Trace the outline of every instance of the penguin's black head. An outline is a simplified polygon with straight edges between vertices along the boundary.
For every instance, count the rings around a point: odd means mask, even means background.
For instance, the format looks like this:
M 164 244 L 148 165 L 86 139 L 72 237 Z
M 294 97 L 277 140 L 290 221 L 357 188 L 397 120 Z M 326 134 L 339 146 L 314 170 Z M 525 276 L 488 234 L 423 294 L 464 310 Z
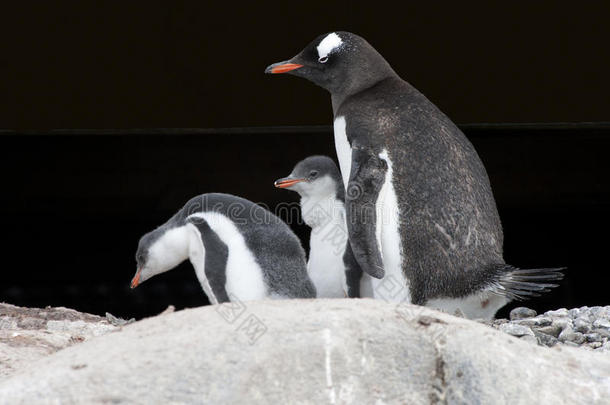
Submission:
M 291 59 L 268 66 L 264 72 L 273 74 L 286 73 L 305 78 L 324 88 L 333 94 L 352 94 L 362 89 L 366 88 L 387 77 L 395 74 L 383 57 L 365 40 L 357 35 L 342 30 L 321 35 L 304 48 L 300 53 Z
M 131 282 L 131 289 L 135 288 L 143 282 L 154 275 L 166 270 L 164 264 L 164 254 L 167 249 L 163 249 L 163 237 L 167 232 L 166 227 L 162 226 L 150 232 L 140 238 L 135 257 L 137 265 L 136 272 Z
M 141 237 L 138 243 L 138 248 L 135 256 L 137 265 L 136 270 L 137 270 L 131 282 L 131 289 L 136 288 L 142 281 L 142 270 L 146 267 L 148 262 L 149 252 L 150 247 L 154 241 L 157 237 L 155 231 L 148 233 Z
M 311 156 L 297 163 L 288 177 L 282 178 L 275 181 L 274 185 L 278 188 L 286 188 L 297 192 L 303 197 L 309 197 L 313 196 L 324 197 L 334 195 L 336 199 L 344 200 L 344 187 L 340 172 L 333 160 L 326 156 Z
M 148 253 L 151 242 L 146 237 L 152 235 L 148 234 L 141 238 L 139 242 L 138 247 L 135 258 L 136 258 L 137 268 L 139 269 L 143 268 L 146 264 L 148 260 Z

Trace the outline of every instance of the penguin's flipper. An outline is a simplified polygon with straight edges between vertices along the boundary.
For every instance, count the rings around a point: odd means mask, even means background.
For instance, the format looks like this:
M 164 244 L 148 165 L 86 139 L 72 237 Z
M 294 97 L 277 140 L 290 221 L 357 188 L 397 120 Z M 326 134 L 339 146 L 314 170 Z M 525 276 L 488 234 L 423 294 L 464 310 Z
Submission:
M 386 162 L 366 148 L 352 144 L 352 158 L 350 176 L 346 192 L 345 200 L 347 227 L 350 245 L 356 260 L 364 272 L 375 278 L 383 278 L 385 273 L 379 244 L 376 234 L 377 225 L 376 206 L 379 193 L 383 185 L 388 167 Z
M 345 272 L 347 289 L 347 296 L 350 298 L 360 298 L 360 282 L 363 273 L 361 268 L 355 258 L 349 242 L 349 240 L 346 244 L 343 260 L 345 268 Z
M 561 280 L 564 276 L 562 272 L 565 268 L 520 269 L 509 265 L 498 265 L 497 269 L 500 273 L 497 281 L 491 290 L 512 300 L 523 300 L 538 296 L 545 292 L 549 291 L 550 289 L 558 286 L 557 281 Z
M 229 302 L 230 300 L 225 288 L 226 282 L 226 267 L 228 256 L 228 247 L 210 227 L 207 222 L 203 218 L 195 216 L 191 216 L 186 220 L 194 225 L 200 233 L 205 252 L 204 269 L 205 277 L 214 297 L 209 297 L 211 301 L 214 299 L 219 303 Z

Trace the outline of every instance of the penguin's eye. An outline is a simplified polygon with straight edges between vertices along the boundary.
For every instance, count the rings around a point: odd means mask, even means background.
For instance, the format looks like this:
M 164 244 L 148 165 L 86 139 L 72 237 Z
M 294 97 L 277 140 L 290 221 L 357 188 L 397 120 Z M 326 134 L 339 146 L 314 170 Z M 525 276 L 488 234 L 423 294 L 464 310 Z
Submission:
M 318 171 L 314 170 L 313 170 L 309 173 L 309 177 L 311 178 L 315 178 L 318 174 Z
M 328 56 L 323 56 L 325 57 L 321 57 L 317 60 L 321 63 L 326 63 L 328 60 Z

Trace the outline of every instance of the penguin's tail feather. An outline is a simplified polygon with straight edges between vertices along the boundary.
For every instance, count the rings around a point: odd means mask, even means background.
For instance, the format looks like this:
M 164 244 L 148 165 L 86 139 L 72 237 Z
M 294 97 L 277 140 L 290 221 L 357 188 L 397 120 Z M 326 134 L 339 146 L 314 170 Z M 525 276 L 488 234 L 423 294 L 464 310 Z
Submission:
M 566 267 L 557 268 L 521 269 L 505 264 L 496 266 L 498 277 L 493 284 L 492 291 L 513 300 L 521 301 L 538 296 L 545 292 L 549 291 L 550 289 L 558 286 L 557 282 L 563 279 L 564 275 L 562 272 Z

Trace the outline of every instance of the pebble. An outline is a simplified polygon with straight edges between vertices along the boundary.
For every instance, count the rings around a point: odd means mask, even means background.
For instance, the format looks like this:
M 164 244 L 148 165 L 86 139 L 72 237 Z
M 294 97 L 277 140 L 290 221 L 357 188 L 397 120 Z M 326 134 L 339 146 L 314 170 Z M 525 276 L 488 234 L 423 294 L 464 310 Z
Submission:
M 596 319 L 593 323 L 593 327 L 597 329 L 598 328 L 609 330 L 610 330 L 610 320 L 601 318 L 603 319 Z
M 505 323 L 500 326 L 500 330 L 513 336 L 519 337 L 528 335 L 533 337 L 534 335 L 532 330 L 526 326 L 510 323 Z
M 591 332 L 598 333 L 602 336 L 602 337 L 610 339 L 610 330 L 604 329 L 603 329 L 597 328 L 599 329 L 595 329 Z
M 514 320 L 529 318 L 534 317 L 538 314 L 535 310 L 524 307 L 517 307 L 512 310 L 511 311 L 509 315 L 511 321 Z
M 569 311 L 565 308 L 560 308 L 560 309 L 548 311 L 544 314 L 553 317 L 563 317 L 572 316 L 570 312 L 570 311 L 574 311 L 572 310 Z M 575 310 L 578 311 L 578 309 Z
M 536 326 L 537 327 L 541 327 L 548 326 L 552 324 L 552 319 L 548 317 L 540 316 L 542 317 L 537 317 L 522 319 L 515 320 L 516 323 L 523 325 L 532 327 Z
M 610 354 L 610 306 L 603 306 L 584 307 L 570 309 L 562 308 L 546 312 L 539 315 L 534 310 L 524 307 L 518 307 L 512 310 L 509 316 L 510 320 L 504 319 L 498 319 L 491 321 L 485 321 L 484 323 L 511 335 L 532 343 L 548 347 L 559 345 L 584 348 L 599 353 Z
M 569 309 L 568 313 L 570 317 L 575 318 L 579 316 L 580 310 L 579 308 Z M 549 314 L 547 313 L 552 312 L 554 311 L 550 311 L 546 313 Z
M 572 323 L 573 324 L 571 319 L 564 318 L 561 318 L 553 320 L 553 325 L 560 328 L 562 330 L 568 327 L 572 327 Z
M 554 323 L 553 325 L 537 328 L 536 331 L 537 331 L 543 334 L 544 334 L 557 338 L 563 329 L 558 325 Z
M 583 318 L 578 318 L 574 320 L 573 324 L 574 330 L 575 330 L 582 333 L 588 333 L 591 329 L 591 323 Z
M 579 344 L 583 343 L 585 341 L 585 337 L 582 333 L 573 331 L 571 328 L 565 328 L 560 334 L 558 338 L 560 341 L 565 342 L 567 341 Z
M 527 341 L 531 343 L 537 344 L 539 343 L 536 337 L 529 335 L 524 335 L 520 337 L 520 341 L 521 340 Z
M 560 339 L 557 339 L 557 337 L 544 333 L 538 332 L 539 331 L 534 331 L 534 333 L 537 339 L 537 343 L 544 346 L 551 347 L 558 343 Z
M 598 333 L 588 333 L 584 335 L 584 336 L 587 342 L 602 342 L 602 336 Z

